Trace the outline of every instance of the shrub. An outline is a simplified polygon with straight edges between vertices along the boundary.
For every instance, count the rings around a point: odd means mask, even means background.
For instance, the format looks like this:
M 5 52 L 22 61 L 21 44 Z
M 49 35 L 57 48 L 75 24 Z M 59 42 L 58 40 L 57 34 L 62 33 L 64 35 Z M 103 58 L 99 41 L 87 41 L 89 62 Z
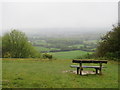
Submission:
M 89 59 L 93 58 L 93 54 L 90 54 L 89 53 L 85 54 L 86 55 L 76 57 L 75 59 Z
M 11 58 L 13 56 L 8 52 L 7 51 L 4 55 L 5 58 Z
M 47 59 L 52 59 L 53 57 L 51 54 L 45 53 L 44 52 L 43 57 L 44 59 L 49 58 Z

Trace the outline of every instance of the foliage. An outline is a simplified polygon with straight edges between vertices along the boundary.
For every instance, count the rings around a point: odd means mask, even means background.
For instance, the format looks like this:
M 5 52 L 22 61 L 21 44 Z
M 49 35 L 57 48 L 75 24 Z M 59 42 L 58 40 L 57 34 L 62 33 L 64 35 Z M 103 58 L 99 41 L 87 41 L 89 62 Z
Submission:
M 51 54 L 45 53 L 42 55 L 44 59 L 49 58 L 47 59 L 52 59 L 53 57 Z
M 78 56 L 74 59 L 92 59 L 93 58 L 93 54 L 92 54 L 89 53 L 85 54 L 81 56 Z
M 6 33 L 2 38 L 2 57 L 7 57 L 16 58 L 20 58 L 33 57 L 40 56 L 39 54 L 38 56 L 37 50 L 36 52 L 32 45 L 28 40 L 25 34 L 25 33 L 15 30 L 13 30 L 9 33 Z
M 116 58 L 120 58 L 120 37 L 119 39 L 120 35 L 120 26 L 114 26 L 112 30 L 112 31 L 109 32 L 101 38 L 101 41 L 100 41 L 96 51 L 96 56 L 99 57 L 107 57 L 111 59 Z

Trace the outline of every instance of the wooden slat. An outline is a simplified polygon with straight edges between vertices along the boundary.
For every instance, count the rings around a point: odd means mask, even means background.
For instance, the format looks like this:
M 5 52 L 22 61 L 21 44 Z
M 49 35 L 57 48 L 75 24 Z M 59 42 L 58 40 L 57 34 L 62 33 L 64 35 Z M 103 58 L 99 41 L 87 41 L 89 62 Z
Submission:
M 84 68 L 100 68 L 100 66 L 81 66 Z M 105 68 L 103 65 L 102 68 Z
M 100 66 L 82 66 L 82 68 L 100 68 Z M 74 68 L 78 68 L 80 66 L 78 65 L 70 65 L 70 67 Z M 102 68 L 105 68 L 105 66 L 102 66 Z
M 74 60 L 71 62 L 76 63 L 107 63 L 107 60 Z

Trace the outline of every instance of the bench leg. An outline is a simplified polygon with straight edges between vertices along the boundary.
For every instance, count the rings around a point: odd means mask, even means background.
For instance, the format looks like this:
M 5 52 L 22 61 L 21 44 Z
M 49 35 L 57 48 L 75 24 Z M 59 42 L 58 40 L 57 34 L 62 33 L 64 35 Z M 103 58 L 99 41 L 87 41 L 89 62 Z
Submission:
M 99 71 L 100 71 L 99 74 L 102 75 L 102 68 L 100 68 Z
M 81 68 L 80 71 L 80 75 L 82 75 L 83 68 Z
M 77 67 L 77 74 L 79 74 L 79 67 Z
M 82 75 L 82 63 L 80 63 L 80 75 Z
M 96 74 L 98 74 L 98 68 L 94 68 L 96 69 Z
M 102 63 L 100 63 L 100 70 L 99 68 L 100 73 L 98 74 L 102 75 Z
M 82 75 L 82 70 L 80 68 L 80 75 Z

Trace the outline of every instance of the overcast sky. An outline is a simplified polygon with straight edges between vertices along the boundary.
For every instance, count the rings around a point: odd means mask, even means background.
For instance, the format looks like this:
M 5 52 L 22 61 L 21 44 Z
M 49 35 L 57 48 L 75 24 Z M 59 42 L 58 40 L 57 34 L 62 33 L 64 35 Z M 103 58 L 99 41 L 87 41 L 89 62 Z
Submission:
M 15 29 L 32 28 L 111 28 L 114 23 L 115 25 L 118 21 L 118 3 L 116 2 L 5 2 L 3 3 L 2 4 L 2 30 L 9 30 L 13 28 Z

